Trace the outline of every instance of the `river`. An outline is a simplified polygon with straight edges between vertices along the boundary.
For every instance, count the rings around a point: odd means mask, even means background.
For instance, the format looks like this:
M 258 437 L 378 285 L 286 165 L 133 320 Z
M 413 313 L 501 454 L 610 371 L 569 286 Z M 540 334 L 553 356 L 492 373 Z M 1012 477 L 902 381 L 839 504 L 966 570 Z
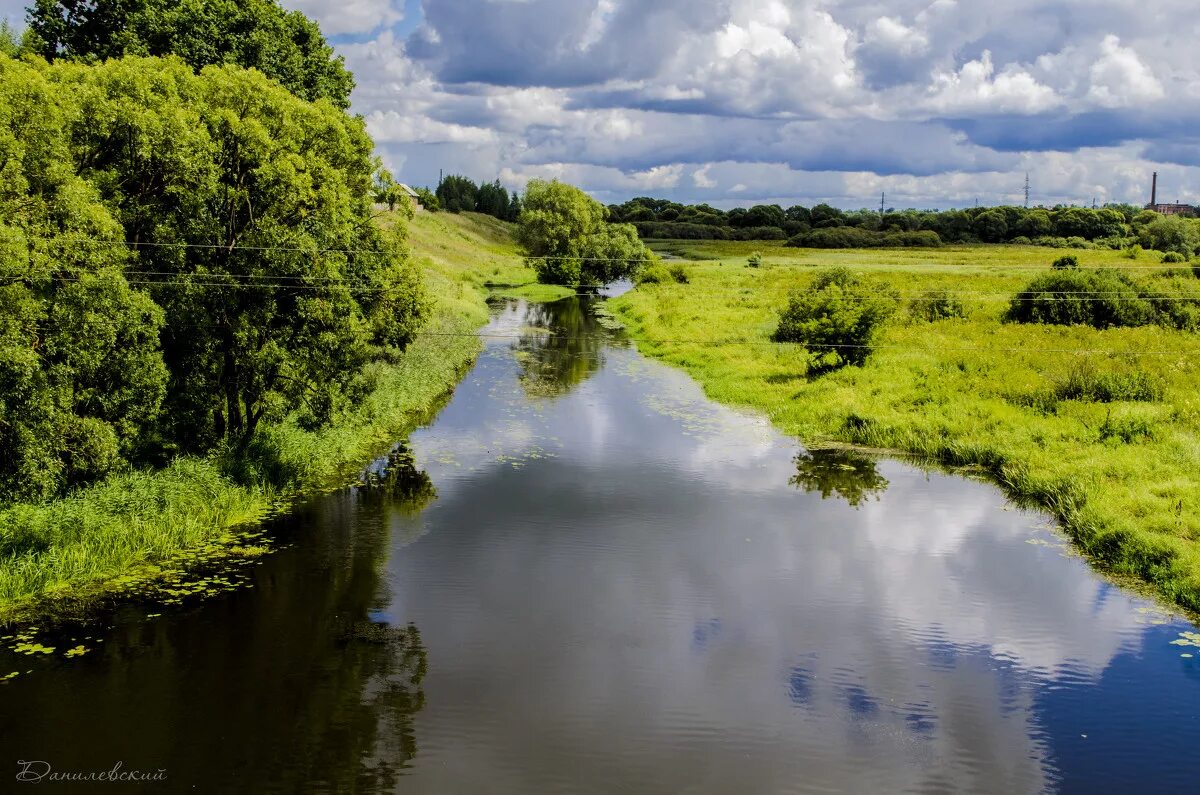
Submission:
M 763 421 L 711 403 L 685 375 L 644 357 L 594 318 L 589 298 L 548 303 L 498 302 L 480 359 L 435 421 L 373 467 L 369 485 L 314 500 L 267 528 L 286 546 L 243 574 L 251 586 L 179 606 L 125 605 L 88 630 L 91 651 L 76 659 L 0 656 L 0 673 L 22 671 L 0 689 L 0 781 L 12 782 L 20 761 L 39 763 L 30 771 L 161 771 L 161 781 L 108 786 L 111 791 L 499 793 L 1082 792 L 1181 792 L 1200 786 L 1200 651 L 1171 643 L 1195 627 L 1097 576 L 1038 513 L 1016 509 L 989 483 L 850 453 L 810 453 Z

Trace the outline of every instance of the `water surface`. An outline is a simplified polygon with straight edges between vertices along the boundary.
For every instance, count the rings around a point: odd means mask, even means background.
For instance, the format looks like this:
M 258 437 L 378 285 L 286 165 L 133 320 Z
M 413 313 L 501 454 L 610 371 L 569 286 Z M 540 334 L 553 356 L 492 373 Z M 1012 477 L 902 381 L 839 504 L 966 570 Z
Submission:
M 643 357 L 595 322 L 585 298 L 547 305 L 499 304 L 484 354 L 436 421 L 375 467 L 370 486 L 318 500 L 276 526 L 293 544 L 250 572 L 252 587 L 173 611 L 127 607 L 96 630 L 96 650 L 76 660 L 3 656 L 0 665 L 32 670 L 0 688 L 0 744 L 11 760 L 48 760 L 58 769 L 165 768 L 169 780 L 144 789 L 161 791 L 499 793 L 918 791 L 1193 791 L 1200 775 L 1200 661 L 1172 641 L 1193 627 L 1095 576 L 1038 514 L 1015 509 L 989 484 L 847 453 L 809 453 L 761 420 L 710 403 L 686 376 Z

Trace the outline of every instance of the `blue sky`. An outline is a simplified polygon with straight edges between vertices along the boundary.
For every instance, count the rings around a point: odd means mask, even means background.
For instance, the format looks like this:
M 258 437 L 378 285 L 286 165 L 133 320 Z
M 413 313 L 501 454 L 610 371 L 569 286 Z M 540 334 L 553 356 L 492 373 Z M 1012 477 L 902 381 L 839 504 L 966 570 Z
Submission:
M 728 206 L 768 202 L 875 206 L 884 190 L 893 206 L 944 207 L 1019 201 L 1028 170 L 1036 202 L 1148 201 L 1150 172 L 1160 171 L 1160 199 L 1200 202 L 1200 20 L 1191 0 L 838 0 L 281 0 L 317 19 L 357 75 L 354 110 L 364 115 L 385 159 L 405 182 L 434 184 L 440 170 L 519 187 L 530 177 L 557 177 L 579 184 L 605 202 L 649 194 Z M 20 18 L 19 1 L 0 0 L 0 13 Z

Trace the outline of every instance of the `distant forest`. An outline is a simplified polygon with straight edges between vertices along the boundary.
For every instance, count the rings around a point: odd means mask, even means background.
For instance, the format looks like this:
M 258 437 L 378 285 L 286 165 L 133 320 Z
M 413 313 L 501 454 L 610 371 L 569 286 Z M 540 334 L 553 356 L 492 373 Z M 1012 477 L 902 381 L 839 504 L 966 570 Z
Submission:
M 1076 207 L 1030 208 L 1007 206 L 949 210 L 868 210 L 844 211 L 823 203 L 812 207 L 765 205 L 723 211 L 705 204 L 684 205 L 667 200 L 642 197 L 608 207 L 612 223 L 632 223 L 644 239 L 788 240 L 791 246 L 826 248 L 855 248 L 877 246 L 926 246 L 947 243 L 1016 243 L 1078 248 L 1102 247 L 1120 249 L 1135 245 L 1192 255 L 1200 243 L 1200 222 L 1193 219 L 1165 217 L 1131 204 L 1112 204 L 1096 209 Z

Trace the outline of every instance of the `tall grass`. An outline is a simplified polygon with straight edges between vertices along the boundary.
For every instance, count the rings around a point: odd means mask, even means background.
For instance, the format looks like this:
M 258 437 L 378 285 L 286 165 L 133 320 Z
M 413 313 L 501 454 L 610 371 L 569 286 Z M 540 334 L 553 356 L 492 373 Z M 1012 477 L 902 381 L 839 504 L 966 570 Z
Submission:
M 432 320 L 396 363 L 375 365 L 376 387 L 363 403 L 335 420 L 333 425 L 310 433 L 291 420 L 264 427 L 246 458 L 233 462 L 218 457 L 180 459 L 162 471 L 125 473 L 63 499 L 47 503 L 0 506 L 0 622 L 52 609 L 56 600 L 84 598 L 130 587 L 198 549 L 234 541 L 234 529 L 256 521 L 297 496 L 343 485 L 369 461 L 430 417 L 473 360 L 481 344 L 472 334 L 488 317 L 483 286 L 491 270 L 499 270 L 511 285 L 530 282 L 534 274 L 522 264 L 502 223 L 469 214 L 460 216 L 420 214 L 410 223 L 411 244 L 437 302 Z
M 686 369 L 715 400 L 762 410 L 782 430 L 810 442 L 835 441 L 892 449 L 952 465 L 967 465 L 984 470 L 1014 498 L 1049 511 L 1092 559 L 1112 571 L 1142 578 L 1167 599 L 1200 611 L 1200 423 L 1200 334 L 1153 326 L 1101 330 L 1082 326 L 1027 325 L 1003 322 L 1009 300 L 1037 273 L 1051 269 L 1046 249 L 1014 246 L 949 247 L 935 250 L 813 251 L 763 248 L 769 265 L 754 270 L 743 266 L 750 249 L 765 245 L 704 241 L 672 241 L 673 254 L 691 256 L 690 284 L 647 284 L 610 303 L 644 352 Z M 812 378 L 801 347 L 769 343 L 789 293 L 811 281 L 816 268 L 837 265 L 866 274 L 911 298 L 933 294 L 960 302 L 964 317 L 936 319 L 897 315 L 887 324 L 866 364 Z M 1080 251 L 1081 267 L 1142 267 L 1113 251 Z M 1173 276 L 1148 266 L 1135 277 L 1168 287 Z

